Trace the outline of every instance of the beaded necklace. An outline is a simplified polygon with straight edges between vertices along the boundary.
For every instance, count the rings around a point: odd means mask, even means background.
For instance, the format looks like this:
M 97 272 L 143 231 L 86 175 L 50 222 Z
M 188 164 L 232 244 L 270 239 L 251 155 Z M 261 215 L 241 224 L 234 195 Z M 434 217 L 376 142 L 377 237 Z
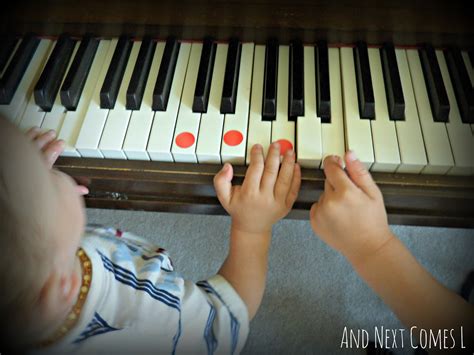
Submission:
M 92 266 L 89 258 L 83 250 L 82 248 L 79 248 L 76 254 L 80 261 L 82 272 L 82 281 L 80 289 L 78 298 L 75 304 L 70 311 L 62 325 L 55 332 L 50 338 L 40 343 L 40 347 L 46 347 L 51 345 L 56 342 L 68 333 L 76 324 L 80 314 L 83 307 L 89 291 L 92 278 Z

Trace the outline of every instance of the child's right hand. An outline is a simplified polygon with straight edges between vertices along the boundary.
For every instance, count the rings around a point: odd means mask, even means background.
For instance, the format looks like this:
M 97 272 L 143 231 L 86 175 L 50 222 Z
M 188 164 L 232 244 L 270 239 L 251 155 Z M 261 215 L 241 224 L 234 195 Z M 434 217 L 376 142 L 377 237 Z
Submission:
M 349 151 L 345 154 L 346 169 L 347 173 L 343 170 L 341 157 L 329 156 L 324 160 L 324 171 L 326 176 L 324 192 L 317 203 L 313 204 L 310 214 L 311 225 L 315 233 L 329 245 L 343 254 L 351 263 L 358 263 L 377 251 L 393 236 L 389 230 L 387 217 L 381 192 L 364 165 L 358 160 L 353 152 Z
M 287 151 L 280 168 L 280 148 L 278 143 L 273 143 L 270 147 L 266 160 L 264 160 L 262 145 L 256 145 L 252 146 L 250 163 L 245 176 L 242 186 L 232 186 L 231 182 L 233 175 L 232 165 L 226 163 L 220 172 L 214 177 L 214 185 L 219 201 L 232 218 L 232 228 L 241 232 L 257 234 L 270 232 L 273 224 L 288 214 L 296 200 L 300 187 L 301 175 L 299 166 L 295 161 L 295 155 L 293 151 Z

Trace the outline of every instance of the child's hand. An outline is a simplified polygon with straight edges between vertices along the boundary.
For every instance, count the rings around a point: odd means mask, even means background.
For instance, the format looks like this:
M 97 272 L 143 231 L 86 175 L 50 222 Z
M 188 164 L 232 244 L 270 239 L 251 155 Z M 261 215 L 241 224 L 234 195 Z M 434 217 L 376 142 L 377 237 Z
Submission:
M 38 127 L 33 127 L 26 132 L 26 136 L 35 143 L 38 148 L 42 153 L 44 159 L 49 168 L 52 168 L 59 155 L 60 155 L 64 148 L 64 141 L 55 139 L 56 137 L 56 133 L 54 130 L 50 130 L 43 133 L 41 131 Z
M 222 169 L 214 178 L 214 184 L 219 201 L 232 218 L 232 227 L 243 232 L 252 233 L 261 233 L 270 232 L 273 224 L 288 214 L 296 199 L 300 188 L 301 174 L 299 165 L 295 163 L 295 156 L 293 151 L 287 151 L 282 162 L 280 171 L 280 148 L 278 143 L 273 143 L 270 148 L 265 162 L 261 145 L 253 145 L 251 152 L 251 159 L 242 186 L 232 186 L 231 182 L 233 175 L 232 165 L 226 163 Z
M 48 167 L 48 168 L 52 168 L 55 162 L 64 149 L 64 140 L 56 140 L 56 133 L 53 129 L 43 133 L 38 127 L 33 127 L 27 131 L 26 136 L 37 145 L 38 149 L 42 152 L 43 157 Z M 85 195 L 89 193 L 88 188 L 82 185 L 78 185 L 77 188 L 80 195 Z
M 353 152 L 349 151 L 345 156 L 347 174 L 342 167 L 342 161 L 340 157 L 330 156 L 324 160 L 324 171 L 326 176 L 324 192 L 317 203 L 313 204 L 310 214 L 311 225 L 315 233 L 329 245 L 342 253 L 352 262 L 357 262 L 374 253 L 392 237 L 388 225 L 382 194 L 364 165 L 358 160 Z

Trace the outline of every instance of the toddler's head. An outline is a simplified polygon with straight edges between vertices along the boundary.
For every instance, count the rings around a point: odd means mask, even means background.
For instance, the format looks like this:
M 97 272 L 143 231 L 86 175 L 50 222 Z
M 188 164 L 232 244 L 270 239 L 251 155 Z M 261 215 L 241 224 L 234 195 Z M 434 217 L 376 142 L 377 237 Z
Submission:
M 79 245 L 85 222 L 83 202 L 74 181 L 65 174 L 48 168 L 38 148 L 7 121 L 0 117 L 0 249 L 2 253 L 0 260 L 0 334 L 3 346 L 15 346 L 35 343 L 49 334 L 53 329 L 61 324 L 62 318 L 74 303 L 80 283 L 80 268 L 75 254 Z

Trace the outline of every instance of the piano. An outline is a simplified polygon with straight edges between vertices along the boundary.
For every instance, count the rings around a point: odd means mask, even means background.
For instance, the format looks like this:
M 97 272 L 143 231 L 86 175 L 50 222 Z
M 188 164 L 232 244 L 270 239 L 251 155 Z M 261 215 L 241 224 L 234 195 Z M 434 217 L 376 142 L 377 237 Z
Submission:
M 89 207 L 215 214 L 223 214 L 212 185 L 213 176 L 227 160 L 235 166 L 235 184 L 245 176 L 249 147 L 259 142 L 266 150 L 271 142 L 280 141 L 282 150 L 294 149 L 302 169 L 302 188 L 289 218 L 307 218 L 310 207 L 323 191 L 322 159 L 329 154 L 342 155 L 346 149 L 353 149 L 382 189 L 390 223 L 399 224 L 462 227 L 474 227 L 474 26 L 463 1 L 377 1 L 373 0 L 317 1 L 246 1 L 150 1 L 36 1 L 20 0 L 5 4 L 0 17 L 0 115 L 26 130 L 33 126 L 56 130 L 67 147 L 55 166 L 91 190 L 85 201 Z

